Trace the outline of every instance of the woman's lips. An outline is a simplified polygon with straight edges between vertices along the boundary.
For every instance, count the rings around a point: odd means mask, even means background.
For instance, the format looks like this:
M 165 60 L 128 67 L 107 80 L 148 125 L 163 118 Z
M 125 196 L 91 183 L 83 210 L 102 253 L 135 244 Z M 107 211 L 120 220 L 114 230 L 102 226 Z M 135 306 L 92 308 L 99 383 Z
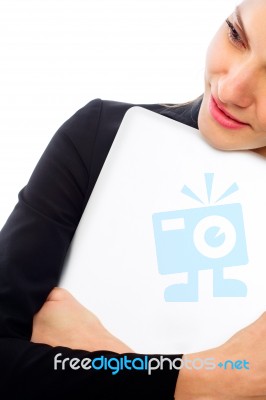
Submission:
M 212 95 L 211 95 L 209 103 L 209 110 L 211 115 L 219 124 L 228 129 L 239 129 L 248 126 L 248 124 L 239 121 L 235 119 L 226 111 L 224 111 L 220 108 L 215 100 Z

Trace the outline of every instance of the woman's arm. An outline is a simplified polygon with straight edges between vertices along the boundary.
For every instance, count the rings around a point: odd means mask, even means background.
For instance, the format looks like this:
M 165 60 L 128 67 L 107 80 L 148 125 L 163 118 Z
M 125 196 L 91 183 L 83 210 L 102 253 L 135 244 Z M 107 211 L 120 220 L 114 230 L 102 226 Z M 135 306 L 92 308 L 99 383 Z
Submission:
M 80 219 L 125 113 L 133 105 L 97 99 L 90 102 L 78 111 L 60 127 L 48 145 L 31 176 L 27 185 L 20 191 L 18 202 L 0 233 L 0 336 L 30 338 L 32 318 L 44 302 L 48 294 L 53 287 L 57 286 L 66 254 Z M 162 107 L 150 105 L 149 109 L 157 109 Z
M 141 399 L 148 393 L 155 399 L 172 399 L 178 371 L 158 371 L 150 376 L 146 372 L 140 371 L 133 374 L 126 370 L 115 376 L 105 371 L 99 373 L 69 369 L 61 372 L 53 370 L 54 356 L 60 351 L 64 357 L 88 356 L 88 351 L 75 350 L 65 347 L 52 347 L 47 345 L 31 343 L 33 317 L 43 304 L 49 293 L 58 283 L 67 251 L 90 194 L 123 116 L 129 105 L 115 103 L 112 107 L 103 107 L 102 100 L 93 100 L 64 123 L 52 139 L 37 165 L 28 183 L 19 193 L 19 201 L 0 233 L 0 377 L 1 385 L 18 396 L 21 390 L 23 397 L 35 395 L 35 386 L 40 392 L 49 394 L 49 398 L 56 393 L 62 398 L 66 394 L 87 393 L 94 399 L 112 398 L 110 392 L 114 399 L 126 399 L 131 392 Z M 113 355 L 102 351 L 89 354 L 92 359 L 102 354 L 109 358 Z M 104 135 L 99 136 L 99 129 Z
M 196 360 L 209 358 L 213 358 L 216 362 L 216 368 L 212 370 L 200 369 L 189 369 L 183 368 L 180 373 L 177 384 L 175 393 L 176 399 L 187 400 L 195 399 L 198 400 L 266 400 L 266 311 L 258 319 L 248 326 L 238 332 L 222 345 L 216 348 L 207 350 L 197 353 L 184 355 L 182 359 Z
M 97 317 L 83 306 L 71 295 L 65 289 L 55 288 L 49 295 L 41 310 L 34 316 L 32 341 L 38 343 L 44 343 L 54 346 L 61 346 L 86 349 L 88 353 L 84 355 L 80 352 L 65 354 L 65 348 L 59 347 L 54 348 L 59 352 L 54 355 L 54 365 L 59 373 L 65 371 L 67 377 L 70 370 L 69 366 L 72 361 L 81 365 L 82 360 L 90 358 L 89 363 L 93 359 L 98 357 L 97 365 L 99 365 L 99 359 L 104 355 L 106 361 L 112 364 L 108 366 L 109 376 L 106 370 L 98 371 L 98 378 L 102 377 L 102 385 L 100 389 L 91 383 L 90 394 L 94 398 L 128 398 L 132 399 L 153 398 L 157 399 L 173 398 L 173 385 L 175 381 L 173 372 L 168 367 L 168 361 L 164 362 L 164 372 L 158 375 L 159 368 L 151 370 L 152 379 L 147 379 L 147 371 L 126 371 L 121 371 L 119 364 L 125 358 L 132 361 L 138 359 L 138 367 L 141 359 L 144 363 L 145 356 L 133 354 L 131 349 L 105 329 Z M 183 362 L 190 361 L 185 368 L 181 368 L 174 395 L 176 400 L 229 400 L 243 400 L 260 399 L 265 400 L 266 396 L 265 362 L 266 336 L 266 312 L 257 321 L 236 334 L 222 346 L 194 354 L 190 354 L 183 357 Z M 195 360 L 195 366 L 201 364 L 200 360 L 207 359 L 223 363 L 227 360 L 238 361 L 238 367 L 245 360 L 247 368 L 218 368 L 209 370 L 196 368 L 191 368 L 191 362 Z M 153 368 L 160 359 L 159 355 L 147 358 Z M 56 375 L 52 376 L 51 369 L 46 369 L 46 376 L 58 383 Z M 163 358 L 174 361 L 175 356 L 166 354 Z M 87 378 L 96 373 L 89 368 Z M 70 390 L 72 390 L 75 380 L 71 378 Z M 115 376 L 114 380 L 110 379 L 110 375 Z M 100 348 L 106 350 L 96 352 Z M 40 378 L 37 374 L 37 383 Z M 169 380 L 172 375 L 173 381 Z M 175 367 L 179 365 L 175 362 Z
M 108 399 L 112 400 L 123 399 L 173 399 L 178 371 L 170 370 L 166 367 L 162 370 L 158 369 L 150 374 L 146 367 L 149 362 L 160 361 L 160 355 L 152 355 L 134 354 L 130 348 L 106 330 L 97 317 L 83 306 L 65 290 L 60 288 L 54 288 L 49 295 L 43 306 L 34 317 L 31 342 L 21 339 L 0 339 L 0 347 L 1 361 L 0 365 L 1 391 L 8 393 L 9 398 L 13 399 L 21 398 L 34 399 L 41 394 L 41 398 L 57 398 L 72 397 L 76 399 L 87 397 L 93 399 Z M 137 358 L 136 369 L 131 366 Z M 171 355 L 167 358 L 173 359 L 177 356 Z M 102 362 L 102 368 L 98 368 Z
M 12 213 L 0 233 L 0 337 L 11 337 L 30 338 L 32 321 L 33 316 L 44 302 L 51 289 L 58 284 L 65 256 L 87 201 L 87 193 L 90 180 L 90 168 L 101 110 L 101 100 L 94 100 L 80 110 L 61 126 L 52 139 L 37 165 L 28 183 L 19 193 L 19 200 Z
M 82 350 L 75 350 L 65 347 L 53 347 L 43 344 L 36 344 L 20 339 L 1 339 L 0 341 L 1 366 L 0 371 L 1 393 L 6 393 L 10 399 L 25 399 L 29 400 L 39 398 L 57 399 L 70 398 L 79 399 L 88 398 L 92 400 L 116 400 L 133 399 L 144 400 L 148 399 L 165 400 L 173 400 L 177 376 L 177 371 L 158 370 L 149 375 L 146 370 L 121 370 L 116 375 L 112 374 L 112 370 L 74 369 L 70 366 L 70 360 L 75 363 L 89 358 L 91 362 L 97 358 L 97 366 L 99 366 L 99 358 L 103 357 L 114 365 L 114 361 L 109 361 L 113 359 L 120 360 L 126 356 L 129 363 L 137 357 L 145 362 L 146 355 L 129 353 L 123 354 L 118 354 L 114 352 L 101 350 L 93 352 Z M 148 360 L 156 358 L 159 360 L 160 355 L 149 355 Z

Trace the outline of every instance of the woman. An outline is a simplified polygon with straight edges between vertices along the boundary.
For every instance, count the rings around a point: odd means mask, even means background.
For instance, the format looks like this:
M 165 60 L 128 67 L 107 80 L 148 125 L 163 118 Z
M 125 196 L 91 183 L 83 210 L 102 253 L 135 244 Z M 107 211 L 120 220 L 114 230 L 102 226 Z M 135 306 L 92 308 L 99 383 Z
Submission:
M 193 355 L 189 357 L 213 357 L 252 360 L 255 369 L 230 375 L 223 371 L 190 371 L 183 368 L 178 375 L 178 370 L 160 370 L 149 376 L 142 371 L 124 371 L 114 376 L 107 371 L 95 372 L 79 369 L 71 369 L 66 361 L 65 369 L 54 369 L 54 361 L 57 354 L 62 354 L 62 358 L 96 358 L 103 353 L 108 359 L 125 352 L 131 360 L 136 356 L 128 346 L 112 336 L 90 312 L 82 307 L 71 295 L 60 289 L 51 290 L 57 285 L 66 253 L 78 223 L 122 119 L 130 104 L 96 100 L 89 103 L 62 125 L 48 146 L 26 186 L 19 194 L 19 201 L 2 230 L 0 238 L 0 274 L 1 324 L 0 333 L 1 375 L 2 385 L 10 391 L 9 398 L 36 398 L 35 390 L 50 398 L 71 394 L 78 398 L 85 395 L 94 399 L 130 398 L 181 399 L 251 399 L 256 396 L 266 400 L 265 348 L 266 320 L 265 315 L 218 348 Z M 221 27 L 210 46 L 207 54 L 204 96 L 191 103 L 177 107 L 168 107 L 160 105 L 142 105 L 148 109 L 200 129 L 206 140 L 214 147 L 227 150 L 252 149 L 262 155 L 266 155 L 266 115 L 264 111 L 266 104 L 266 58 L 264 52 L 266 41 L 266 30 L 264 22 L 266 15 L 266 0 L 245 0 Z M 182 355 L 171 355 L 171 359 Z

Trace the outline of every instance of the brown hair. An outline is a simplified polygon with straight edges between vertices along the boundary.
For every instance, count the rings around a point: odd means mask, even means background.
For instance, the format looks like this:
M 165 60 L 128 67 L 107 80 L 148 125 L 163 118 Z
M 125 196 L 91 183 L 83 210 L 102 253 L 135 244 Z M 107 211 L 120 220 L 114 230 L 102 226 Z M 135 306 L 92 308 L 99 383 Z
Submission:
M 194 99 L 187 102 L 174 104 L 162 103 L 159 104 L 162 106 L 164 106 L 168 108 L 177 108 L 188 105 L 192 103 L 197 100 L 200 100 L 203 96 L 203 94 Z

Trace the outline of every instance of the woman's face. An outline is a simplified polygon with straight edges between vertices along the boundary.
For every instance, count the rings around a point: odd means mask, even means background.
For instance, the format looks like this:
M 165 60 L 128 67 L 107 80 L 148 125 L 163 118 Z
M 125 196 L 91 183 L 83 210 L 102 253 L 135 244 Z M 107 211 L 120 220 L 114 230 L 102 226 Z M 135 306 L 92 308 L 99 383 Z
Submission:
M 212 41 L 207 52 L 205 76 L 205 91 L 199 115 L 199 128 L 206 140 L 214 147 L 225 150 L 235 150 L 256 149 L 260 153 L 266 155 L 266 22 L 266 0 L 244 0 L 223 24 Z

